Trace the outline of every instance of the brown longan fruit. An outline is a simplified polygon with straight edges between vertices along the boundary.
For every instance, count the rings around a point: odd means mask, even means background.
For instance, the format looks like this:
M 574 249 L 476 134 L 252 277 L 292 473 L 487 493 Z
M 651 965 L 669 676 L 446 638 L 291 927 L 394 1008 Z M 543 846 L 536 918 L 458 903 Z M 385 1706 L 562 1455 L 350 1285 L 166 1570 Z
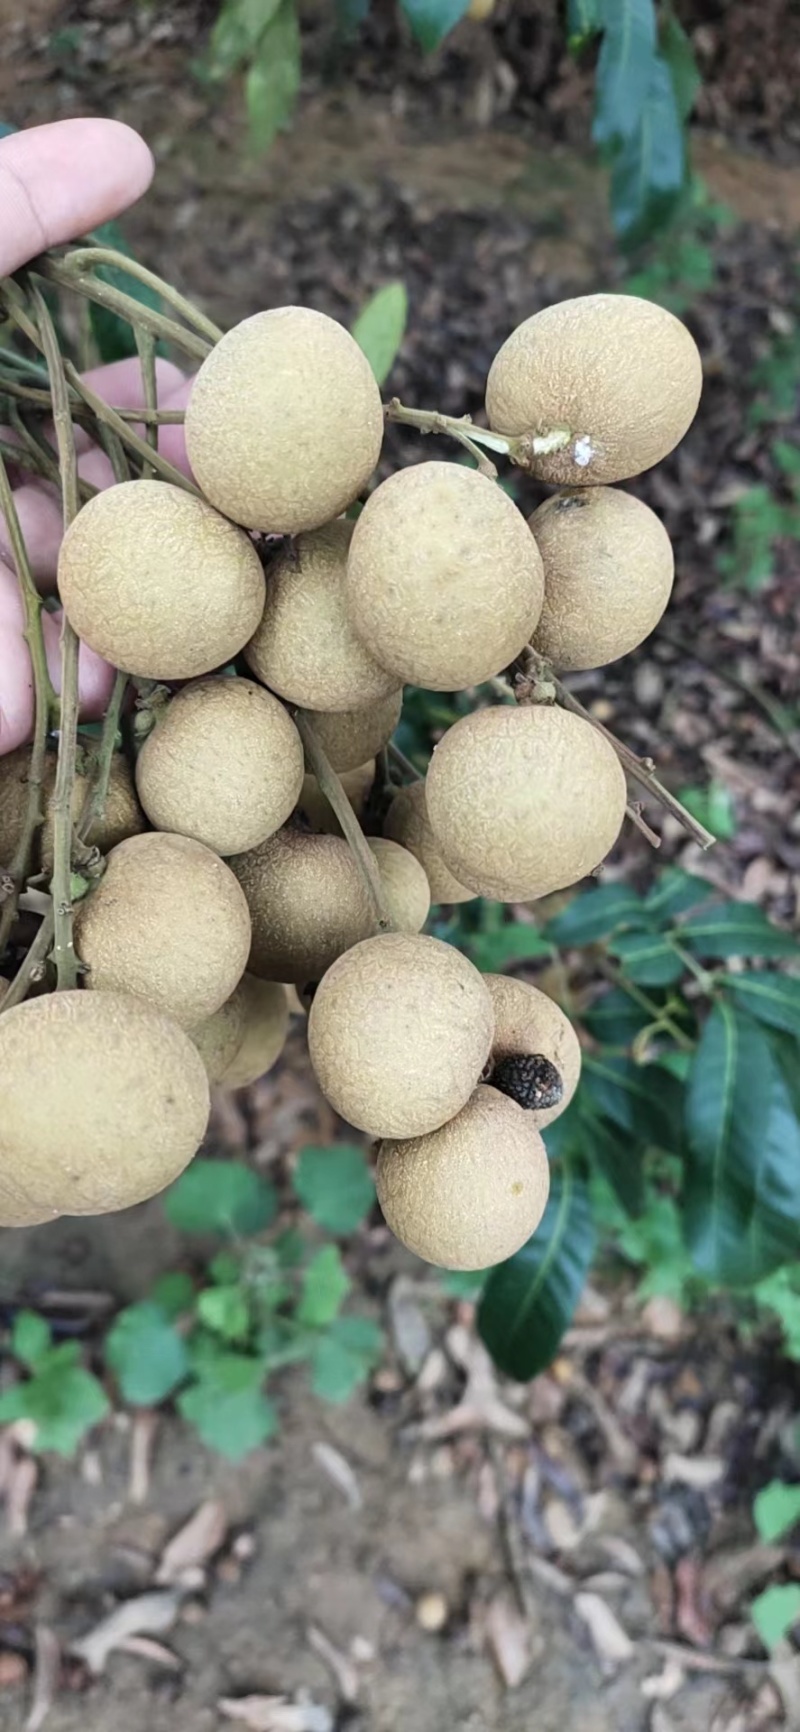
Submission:
M 243 974 L 250 945 L 250 923 L 245 896 L 229 867 L 207 847 L 182 835 L 151 832 L 122 842 L 108 854 L 104 876 L 75 912 L 75 948 L 87 970 L 86 987 L 104 994 L 110 991 L 135 993 L 171 1015 L 188 1030 L 210 1017 L 230 997 Z
M 657 515 L 637 497 L 611 487 L 597 487 L 566 490 L 547 499 L 528 520 L 545 564 L 545 596 L 543 610 L 533 640 L 534 647 L 562 672 L 592 668 L 614 661 L 637 647 L 655 628 L 669 601 L 675 571 L 671 541 Z
M 374 705 L 396 691 L 397 679 L 383 669 L 356 635 L 347 612 L 345 584 L 348 552 L 354 524 L 340 519 L 285 545 L 269 567 L 263 616 L 245 652 L 248 664 L 262 681 L 284 699 L 313 711 L 348 711 Z
M 210 1083 L 217 1084 L 221 1081 L 229 1065 L 234 1059 L 244 1039 L 245 1027 L 245 1002 L 242 989 L 244 981 L 240 981 L 234 992 L 215 1013 L 188 1032 L 204 1063 Z
M 375 1137 L 424 1135 L 460 1111 L 480 1077 L 494 1036 L 490 994 L 477 970 L 461 953 L 433 938 L 395 933 L 381 934 L 356 945 L 340 956 L 319 983 L 309 1014 L 309 1052 L 323 1094 L 344 1119 Z
M 497 706 L 473 712 L 452 726 L 434 750 L 426 781 L 427 810 L 437 843 L 450 870 L 479 894 L 502 901 L 528 901 L 573 884 L 597 867 L 615 843 L 624 819 L 627 795 L 625 777 L 613 747 L 590 723 L 558 706 Z
M 394 732 L 401 715 L 403 692 L 401 688 L 382 700 L 361 709 L 342 712 L 315 712 L 311 718 L 315 735 L 333 769 L 339 773 L 353 770 L 374 758 L 387 743 Z
M 260 560 L 249 537 L 204 501 L 172 484 L 138 479 L 106 488 L 84 504 L 64 536 L 59 557 L 58 586 L 68 619 L 81 639 L 116 667 L 140 677 L 157 680 L 190 679 L 231 661 L 251 636 L 263 612 L 265 588 Z
M 311 834 L 285 827 L 258 848 L 228 861 L 244 891 L 252 921 L 252 942 L 247 970 L 258 978 L 302 985 L 319 980 L 339 955 L 375 930 L 375 918 L 371 900 L 359 868 L 347 843 L 337 836 Z
M 0 1120 L 0 1225 L 27 1226 L 63 1215 L 96 1215 L 128 1208 L 160 1192 L 186 1167 L 202 1141 L 208 1120 L 209 1090 L 204 1066 L 190 1039 L 172 1019 L 141 999 L 120 994 L 61 991 L 17 1005 L 0 1016 L 0 1068 L 4 1104 Z
M 533 315 L 514 330 L 493 360 L 487 381 L 486 406 L 490 426 L 501 435 L 540 437 L 564 430 L 571 437 L 562 449 L 529 457 L 525 465 L 541 480 L 559 485 L 583 486 L 621 481 L 657 464 L 683 438 L 697 411 L 702 385 L 702 367 L 696 344 L 685 326 L 665 308 L 636 296 L 603 293 L 564 300 Z
M 561 1086 L 561 1097 L 553 1106 L 529 1109 L 529 1116 L 539 1129 L 554 1121 L 565 1111 L 577 1090 L 581 1069 L 581 1048 L 573 1025 L 557 1003 L 532 984 L 506 975 L 486 974 L 484 978 L 492 999 L 495 1018 L 495 1031 L 491 1056 L 493 1066 L 516 1056 L 539 1055 L 557 1070 Z
M 376 1177 L 378 1198 L 388 1226 L 407 1248 L 426 1261 L 444 1268 L 472 1271 L 495 1266 L 518 1251 L 537 1228 L 545 1211 L 549 1190 L 549 1168 L 545 1146 L 530 1114 L 491 1087 L 480 1085 L 457 1115 L 432 1133 L 404 1140 L 384 1140 L 379 1144 Z
M 383 437 L 383 414 L 380 393 L 371 367 L 350 333 L 340 323 L 310 308 L 289 306 L 256 313 L 226 333 L 204 361 L 196 377 L 186 411 L 185 430 L 189 459 L 200 487 L 219 511 L 252 529 L 294 535 L 320 527 L 345 510 L 363 489 L 378 461 Z
M 246 972 L 236 991 L 243 1010 L 243 1036 L 221 1079 L 224 1088 L 234 1089 L 247 1086 L 267 1073 L 276 1062 L 282 1051 L 286 1040 L 290 1010 L 287 989 L 279 983 L 261 980 Z
M 372 656 L 400 680 L 433 690 L 457 690 L 493 677 L 509 664 L 528 641 L 539 619 L 543 597 L 543 574 L 539 552 L 516 505 L 502 489 L 478 471 L 453 463 L 432 461 L 405 468 L 384 481 L 371 496 L 354 527 L 347 567 L 347 605 L 352 626 Z
M 300 810 L 314 830 L 340 836 L 342 832 L 339 822 L 326 796 L 322 794 L 316 776 L 309 773 L 304 776 L 299 803 Z M 354 769 L 338 773 L 345 794 L 356 816 L 360 818 L 364 812 L 366 801 L 375 779 L 375 759 L 370 760 Z
M 133 776 L 127 761 L 120 753 L 115 753 L 112 760 L 104 815 L 87 836 L 87 843 L 105 854 L 118 843 L 146 829 L 145 820 L 136 797 Z M 31 747 L 23 746 L 0 758 L 0 864 L 8 866 L 22 836 L 28 803 Z M 42 803 L 46 814 L 44 824 L 37 834 L 32 855 L 32 870 L 51 874 L 53 866 L 53 821 L 52 808 L 57 769 L 57 753 L 48 750 L 45 760 L 42 790 Z M 90 769 L 81 767 L 76 771 L 71 806 L 74 823 L 80 818 L 93 775 Z
M 164 707 L 140 751 L 136 767 L 136 785 L 144 808 L 155 829 L 189 835 L 223 856 L 245 851 L 265 840 L 285 822 L 296 805 L 303 782 L 304 756 L 298 729 L 278 699 L 251 680 L 217 676 L 188 684 Z
M 399 932 L 419 933 L 427 921 L 431 903 L 430 890 L 424 870 L 414 855 L 407 849 L 389 839 L 369 837 L 367 844 L 377 863 L 383 890 L 384 899 L 393 928 Z
M 473 900 L 476 893 L 458 882 L 445 863 L 433 832 L 427 810 L 424 779 L 402 788 L 393 799 L 384 823 L 384 834 L 411 852 L 421 865 L 428 881 L 432 903 L 455 904 Z

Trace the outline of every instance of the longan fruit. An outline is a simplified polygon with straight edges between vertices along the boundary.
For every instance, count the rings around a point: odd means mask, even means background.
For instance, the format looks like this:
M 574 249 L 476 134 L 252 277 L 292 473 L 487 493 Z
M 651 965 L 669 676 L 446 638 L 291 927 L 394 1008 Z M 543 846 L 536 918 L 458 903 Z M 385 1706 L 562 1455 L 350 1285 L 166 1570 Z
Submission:
M 429 884 L 432 903 L 453 905 L 475 899 L 476 893 L 459 882 L 450 871 L 442 856 L 428 816 L 424 780 L 419 780 L 401 789 L 393 799 L 383 826 L 385 835 L 411 852 L 423 868 Z
M 348 844 L 337 836 L 311 834 L 285 827 L 258 848 L 230 859 L 229 864 L 242 886 L 251 915 L 253 937 L 247 970 L 261 979 L 302 985 L 319 980 L 337 957 L 376 930 L 373 906 L 361 872 Z
M 112 760 L 105 809 L 102 819 L 93 825 L 85 840 L 104 854 L 121 841 L 144 830 L 145 820 L 136 797 L 133 775 L 127 761 L 121 753 L 115 752 Z M 8 867 L 22 835 L 27 812 L 31 746 L 22 746 L 0 758 L 0 864 Z M 32 871 L 51 875 L 53 867 L 53 805 L 57 768 L 57 753 L 48 750 L 45 760 L 42 788 L 42 804 L 45 811 L 45 823 L 37 832 L 32 854 Z M 74 823 L 80 819 L 91 778 L 89 770 L 78 768 L 74 780 L 71 809 Z
M 403 694 L 402 687 L 380 701 L 360 709 L 342 712 L 315 712 L 311 717 L 315 735 L 333 769 L 339 773 L 353 770 L 374 758 L 390 739 L 399 721 L 402 708 Z
M 594 668 L 610 663 L 637 647 L 656 626 L 669 601 L 674 575 L 674 560 L 670 539 L 658 517 L 648 506 L 633 495 L 608 487 L 601 486 L 564 491 L 546 500 L 528 520 L 544 562 L 546 599 L 532 643 L 560 671 Z
M 528 1109 L 532 1121 L 540 1130 L 563 1113 L 575 1094 L 581 1073 L 581 1048 L 573 1025 L 557 1003 L 534 985 L 507 975 L 486 974 L 484 978 L 492 999 L 495 1018 L 495 1029 L 491 1057 L 493 1066 L 503 1065 L 503 1061 L 533 1055 L 541 1057 L 554 1067 L 560 1080 L 560 1098 L 550 1106 Z M 499 1087 L 492 1076 L 489 1081 Z

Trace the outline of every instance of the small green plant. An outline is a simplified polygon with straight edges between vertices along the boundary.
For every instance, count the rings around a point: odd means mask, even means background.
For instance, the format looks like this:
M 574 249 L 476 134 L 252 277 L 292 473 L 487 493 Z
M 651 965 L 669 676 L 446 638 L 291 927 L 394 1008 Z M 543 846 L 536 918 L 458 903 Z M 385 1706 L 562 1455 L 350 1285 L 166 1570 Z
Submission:
M 31 1447 L 38 1452 L 50 1451 L 71 1456 L 90 1428 L 101 1420 L 109 1410 L 108 1398 L 98 1379 L 81 1365 L 81 1347 L 75 1342 L 54 1344 L 46 1321 L 32 1311 L 22 1310 L 15 1319 L 10 1340 L 11 1354 L 26 1373 L 24 1379 L 0 1395 L 0 1425 L 26 1419 L 32 1427 Z
M 766 1544 L 772 1544 L 786 1537 L 800 1520 L 800 1486 L 780 1480 L 773 1480 L 759 1491 L 753 1504 L 753 1519 L 759 1538 Z M 774 1650 L 787 1634 L 800 1615 L 800 1590 L 797 1583 L 771 1584 L 751 1602 L 751 1615 L 761 1641 L 769 1651 Z

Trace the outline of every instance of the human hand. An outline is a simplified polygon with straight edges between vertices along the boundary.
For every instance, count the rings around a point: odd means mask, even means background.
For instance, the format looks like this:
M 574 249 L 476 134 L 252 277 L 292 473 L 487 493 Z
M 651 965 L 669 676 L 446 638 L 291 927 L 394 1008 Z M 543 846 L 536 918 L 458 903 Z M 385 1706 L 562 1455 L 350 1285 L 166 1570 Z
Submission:
M 13 272 L 48 247 L 75 239 L 129 207 L 146 191 L 154 171 L 148 146 L 129 126 L 107 119 L 74 119 L 40 126 L 0 140 L 0 278 Z M 27 740 L 33 728 L 34 702 L 31 660 L 24 636 L 24 612 L 5 518 L 0 512 L 0 756 Z M 57 491 L 46 482 L 28 479 L 21 470 L 15 478 L 15 503 L 35 579 L 42 590 L 54 591 L 62 522 Z M 115 408 L 142 407 L 143 395 L 138 359 L 95 369 L 86 379 Z M 81 713 L 86 720 L 102 714 L 111 690 L 114 671 L 83 645 L 80 662 Z M 79 474 L 99 488 L 111 485 L 114 477 L 107 457 L 80 429 L 76 429 Z M 187 388 L 181 371 L 167 361 L 157 361 L 157 395 L 162 406 L 184 406 Z M 59 689 L 60 613 L 45 613 L 42 622 L 48 665 L 55 689 Z M 171 460 L 186 468 L 180 427 L 161 428 L 160 446 Z

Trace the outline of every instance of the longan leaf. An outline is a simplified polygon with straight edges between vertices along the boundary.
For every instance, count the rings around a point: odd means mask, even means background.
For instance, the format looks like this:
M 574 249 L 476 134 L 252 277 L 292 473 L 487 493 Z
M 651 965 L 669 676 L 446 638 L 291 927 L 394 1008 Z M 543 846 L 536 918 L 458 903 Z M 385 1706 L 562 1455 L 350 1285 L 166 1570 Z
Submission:
M 687 182 L 687 161 L 685 140 L 669 70 L 663 60 L 656 56 L 652 62 L 639 122 L 634 131 L 616 142 L 611 167 L 611 209 L 615 231 L 629 244 L 642 240 L 658 226 L 665 223 L 674 211 Z
M 593 1220 L 588 1196 L 571 1160 L 562 1155 L 561 1168 L 553 1174 L 549 1201 L 539 1229 L 517 1254 L 490 1273 L 478 1309 L 478 1329 L 494 1361 L 504 1373 L 525 1382 L 549 1366 L 574 1313 L 590 1266 L 594 1247 Z
M 401 0 L 401 5 L 416 38 L 425 53 L 431 52 L 437 48 L 451 30 L 466 14 L 471 0 Z
M 248 70 L 245 81 L 245 95 L 251 147 L 257 151 L 265 151 L 292 117 L 300 83 L 301 63 L 301 44 L 299 24 L 293 0 L 283 0 L 260 38 L 256 54 Z
M 668 9 L 660 25 L 660 46 L 661 54 L 668 67 L 680 116 L 685 121 L 691 112 L 702 82 L 691 42 L 686 32 L 673 12 Z
M 137 351 L 132 328 L 125 319 L 94 302 L 89 302 L 88 313 L 91 330 L 100 360 L 106 363 L 133 356 Z M 161 309 L 160 298 L 151 287 L 116 267 L 103 265 L 96 268 L 97 277 L 122 291 L 141 304 L 153 310 Z M 118 224 L 112 221 L 102 225 L 92 233 L 93 244 L 109 247 L 132 258 L 132 250 Z
M 668 986 L 680 979 L 684 971 L 684 963 L 673 947 L 669 937 L 659 933 L 623 933 L 609 941 L 609 952 L 621 963 L 622 975 L 635 983 L 648 986 Z
M 754 971 L 746 974 L 725 976 L 725 987 L 741 1004 L 744 1009 L 765 1025 L 786 1031 L 800 1037 L 800 980 L 776 972 Z
M 115 1375 L 124 1399 L 133 1405 L 152 1406 L 162 1401 L 175 1390 L 188 1374 L 188 1357 L 185 1343 L 159 1305 L 149 1300 L 128 1307 L 119 1314 L 105 1341 L 105 1357 Z
M 576 895 L 562 912 L 555 916 L 546 927 L 543 935 L 550 943 L 563 947 L 581 947 L 598 942 L 623 927 L 647 928 L 650 922 L 641 897 L 629 886 L 620 883 L 605 885 Z
M 408 311 L 407 291 L 403 282 L 395 281 L 385 285 L 374 294 L 361 310 L 352 326 L 352 335 L 369 362 L 379 386 L 384 384 L 399 351 L 405 331 Z
M 668 866 L 659 873 L 654 884 L 645 899 L 645 909 L 648 915 L 656 917 L 660 923 L 669 920 L 708 899 L 713 893 L 713 887 L 705 880 L 690 874 L 675 866 Z
M 682 1091 L 679 1081 L 657 1065 L 642 1066 L 627 1058 L 600 1054 L 584 1054 L 581 1093 L 589 1096 L 594 1110 L 609 1120 L 630 1137 L 675 1153 L 680 1144 Z
M 596 100 L 593 135 L 599 145 L 632 138 L 640 127 L 656 50 L 656 16 L 653 0 L 604 0 L 603 9 L 604 34 L 596 74 Z
M 341 1236 L 351 1233 L 361 1224 L 374 1202 L 375 1192 L 374 1182 L 361 1149 L 348 1144 L 338 1144 L 328 1147 L 308 1147 L 301 1150 L 293 1178 L 293 1186 L 298 1197 L 314 1220 L 329 1232 Z
M 258 1173 L 238 1162 L 197 1157 L 166 1194 L 164 1201 L 165 1212 L 173 1225 L 184 1232 L 205 1233 L 229 1232 L 243 1234 L 259 1232 L 271 1223 L 277 1212 L 277 1197 L 273 1187 Z
M 793 956 L 800 959 L 800 945 L 796 936 L 772 924 L 759 906 L 744 902 L 727 902 L 702 914 L 694 916 L 683 924 L 680 930 L 681 941 L 697 955 L 713 959 L 735 956 Z

